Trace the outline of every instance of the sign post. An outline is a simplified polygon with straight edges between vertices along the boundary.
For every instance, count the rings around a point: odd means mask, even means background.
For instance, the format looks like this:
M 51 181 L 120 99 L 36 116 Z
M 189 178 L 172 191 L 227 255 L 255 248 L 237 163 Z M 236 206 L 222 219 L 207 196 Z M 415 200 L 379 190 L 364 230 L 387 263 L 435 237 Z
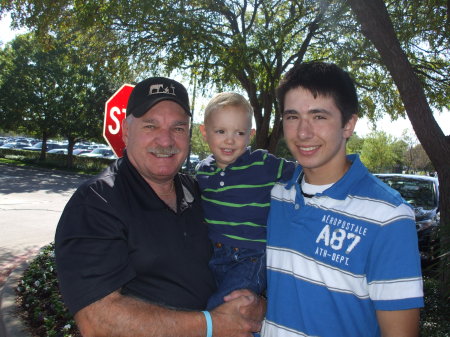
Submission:
M 116 91 L 108 100 L 105 104 L 105 111 L 103 131 L 103 136 L 117 157 L 122 157 L 125 146 L 122 137 L 122 122 L 126 115 L 126 109 L 129 97 L 134 86 L 129 84 L 124 84 L 121 88 Z

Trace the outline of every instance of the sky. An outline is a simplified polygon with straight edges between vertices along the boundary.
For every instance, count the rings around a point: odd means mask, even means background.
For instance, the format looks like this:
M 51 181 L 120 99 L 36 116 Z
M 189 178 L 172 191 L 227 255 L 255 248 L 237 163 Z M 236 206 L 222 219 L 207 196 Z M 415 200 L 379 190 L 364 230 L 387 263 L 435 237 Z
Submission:
M 390 117 L 386 115 L 383 119 L 377 121 L 376 125 L 378 131 L 384 131 L 392 136 L 396 138 L 401 138 L 404 130 L 408 130 L 409 135 L 413 136 L 414 134 L 411 124 L 408 119 L 402 118 L 395 121 L 391 121 Z M 0 19 L 0 40 L 3 44 L 13 39 L 18 34 L 24 33 L 24 30 L 15 31 L 11 30 L 10 25 L 11 20 L 9 15 L 6 15 Z M 443 112 L 434 114 L 436 120 L 445 134 L 450 135 L 450 110 L 444 110 Z M 357 123 L 355 131 L 360 137 L 363 137 L 370 133 L 373 128 L 366 118 L 361 118 Z M 200 120 L 195 122 L 201 122 Z

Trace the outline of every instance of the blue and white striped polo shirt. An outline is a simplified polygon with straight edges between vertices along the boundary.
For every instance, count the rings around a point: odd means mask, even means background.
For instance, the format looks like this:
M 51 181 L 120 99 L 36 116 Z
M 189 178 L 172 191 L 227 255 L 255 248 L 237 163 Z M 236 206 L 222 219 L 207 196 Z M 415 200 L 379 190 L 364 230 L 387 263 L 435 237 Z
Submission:
M 396 192 L 369 173 L 356 155 L 350 155 L 351 167 L 341 179 L 323 192 L 305 200 L 301 193 L 298 180 L 303 168 L 298 167 L 291 180 L 286 184 L 277 183 L 273 190 L 268 225 L 267 259 L 268 277 L 268 309 L 262 333 L 263 337 L 321 336 L 326 337 L 370 337 L 381 336 L 376 317 L 376 310 L 404 310 L 423 306 L 422 278 L 413 210 Z

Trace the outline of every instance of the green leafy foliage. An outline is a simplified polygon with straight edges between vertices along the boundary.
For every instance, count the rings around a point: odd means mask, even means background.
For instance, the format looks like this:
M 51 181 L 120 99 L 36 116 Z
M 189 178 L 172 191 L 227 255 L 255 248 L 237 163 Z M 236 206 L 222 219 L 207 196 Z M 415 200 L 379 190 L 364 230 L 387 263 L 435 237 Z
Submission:
M 58 51 L 54 50 L 45 51 L 33 41 L 33 34 L 29 33 L 17 38 L 2 51 L 2 59 L 5 65 L 0 71 L 0 107 L 1 111 L 0 120 L 4 129 L 9 130 L 21 125 L 28 129 L 31 134 L 44 134 L 48 137 L 55 135 L 54 126 L 57 120 L 58 110 L 55 100 L 60 90 L 56 84 L 55 78 L 62 76 L 58 62 Z
M 33 332 L 33 336 L 44 337 L 71 337 L 80 336 L 75 324 L 73 318 L 67 310 L 62 301 L 58 286 L 56 274 L 54 252 L 54 243 L 42 248 L 39 254 L 30 264 L 24 273 L 22 278 L 17 288 L 18 299 L 20 307 L 22 310 L 22 316 L 29 327 Z
M 210 150 L 208 145 L 205 140 L 204 140 L 199 128 L 199 124 L 194 124 L 192 130 L 191 147 L 192 153 L 199 155 L 199 158 L 202 159 L 206 158 L 210 153 Z
M 279 124 L 280 116 L 275 99 L 275 88 L 282 74 L 295 63 L 318 59 L 337 63 L 350 71 L 357 83 L 361 100 L 361 114 L 375 120 L 387 112 L 395 118 L 405 114 L 401 99 L 378 53 L 364 36 L 352 13 L 345 2 L 332 0 L 322 1 L 305 0 L 297 1 L 256 0 L 251 2 L 226 0 L 176 0 L 169 2 L 158 0 L 121 1 L 25 0 L 1 0 L 1 11 L 10 11 L 15 23 L 35 29 L 43 41 L 49 33 L 60 32 L 59 38 L 67 44 L 76 44 L 78 52 L 87 53 L 110 62 L 126 61 L 136 74 L 188 73 L 188 77 L 195 77 L 201 87 L 214 87 L 217 91 L 239 89 L 245 91 L 255 111 L 256 131 L 256 146 L 274 151 L 280 136 Z M 423 83 L 431 105 L 438 109 L 448 105 L 450 64 L 448 56 L 449 39 L 445 0 L 435 0 L 399 2 L 390 0 L 385 2 L 401 44 Z
M 350 154 L 361 154 L 364 142 L 364 138 L 359 137 L 355 132 L 348 140 L 346 145 L 347 153 Z
M 421 311 L 420 337 L 450 337 L 450 299 L 444 300 L 440 289 L 439 282 L 435 279 L 427 277 L 424 281 L 425 306 Z
M 404 114 L 403 106 L 390 77 L 373 47 L 363 36 L 348 7 L 342 1 L 280 1 L 260 0 L 239 2 L 227 0 L 192 1 L 176 0 L 169 3 L 160 0 L 99 2 L 93 1 L 4 0 L 6 10 L 11 11 L 15 21 L 37 29 L 41 37 L 50 31 L 61 31 L 66 33 L 83 32 L 79 36 L 90 51 L 109 59 L 122 55 L 130 61 L 130 67 L 139 68 L 145 72 L 185 72 L 191 76 L 195 76 L 201 86 L 213 86 L 219 91 L 239 88 L 245 91 L 254 108 L 257 134 L 255 140 L 257 147 L 268 148 L 273 152 L 280 136 L 278 125 L 281 117 L 275 99 L 275 88 L 282 74 L 295 63 L 317 59 L 335 62 L 351 71 L 357 81 L 361 97 L 361 113 L 374 120 L 386 112 L 395 117 Z M 445 6 L 445 1 L 429 0 L 429 7 L 414 1 L 409 5 L 392 1 L 388 7 L 402 43 L 422 76 L 425 87 L 436 98 L 430 101 L 438 107 L 444 102 L 449 87 L 444 75 L 449 67 L 448 58 L 442 56 L 449 44 L 442 28 L 444 19 L 437 15 Z M 424 42 L 430 52 L 420 48 Z M 408 21 L 414 18 L 414 30 Z M 432 32 L 438 32 L 438 37 L 433 37 Z
M 5 65 L 0 70 L 0 122 L 5 130 L 15 130 L 19 127 L 26 129 L 29 134 L 38 135 L 44 140 L 53 136 L 59 136 L 69 141 L 69 150 L 73 148 L 74 143 L 81 140 L 101 140 L 104 114 L 104 104 L 111 95 L 118 87 L 124 76 L 131 72 L 121 68 L 121 63 L 116 64 L 113 59 L 100 59 L 98 55 L 89 53 L 85 50 L 80 51 L 80 45 L 82 38 L 76 34 L 71 35 L 74 39 L 79 38 L 78 42 L 69 44 L 65 43 L 59 36 L 47 35 L 44 41 L 31 32 L 17 37 L 0 52 L 0 62 Z M 72 156 L 68 156 L 68 161 L 72 164 Z
M 394 168 L 396 168 L 403 158 L 403 152 L 399 153 L 399 148 L 397 145 L 397 141 L 391 136 L 382 131 L 374 131 L 365 138 L 361 150 L 361 160 L 371 172 L 378 173 L 397 171 L 399 170 Z M 401 170 L 401 165 L 399 169 Z

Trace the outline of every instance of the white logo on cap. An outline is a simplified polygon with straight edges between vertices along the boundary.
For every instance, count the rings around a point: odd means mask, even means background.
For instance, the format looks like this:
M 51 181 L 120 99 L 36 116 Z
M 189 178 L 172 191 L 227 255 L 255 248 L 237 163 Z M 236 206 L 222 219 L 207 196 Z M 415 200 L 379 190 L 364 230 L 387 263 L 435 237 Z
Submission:
M 162 84 L 152 84 L 149 89 L 149 95 L 158 94 L 168 94 L 176 96 L 175 92 L 175 88 L 171 83 L 170 87 L 166 87 Z

